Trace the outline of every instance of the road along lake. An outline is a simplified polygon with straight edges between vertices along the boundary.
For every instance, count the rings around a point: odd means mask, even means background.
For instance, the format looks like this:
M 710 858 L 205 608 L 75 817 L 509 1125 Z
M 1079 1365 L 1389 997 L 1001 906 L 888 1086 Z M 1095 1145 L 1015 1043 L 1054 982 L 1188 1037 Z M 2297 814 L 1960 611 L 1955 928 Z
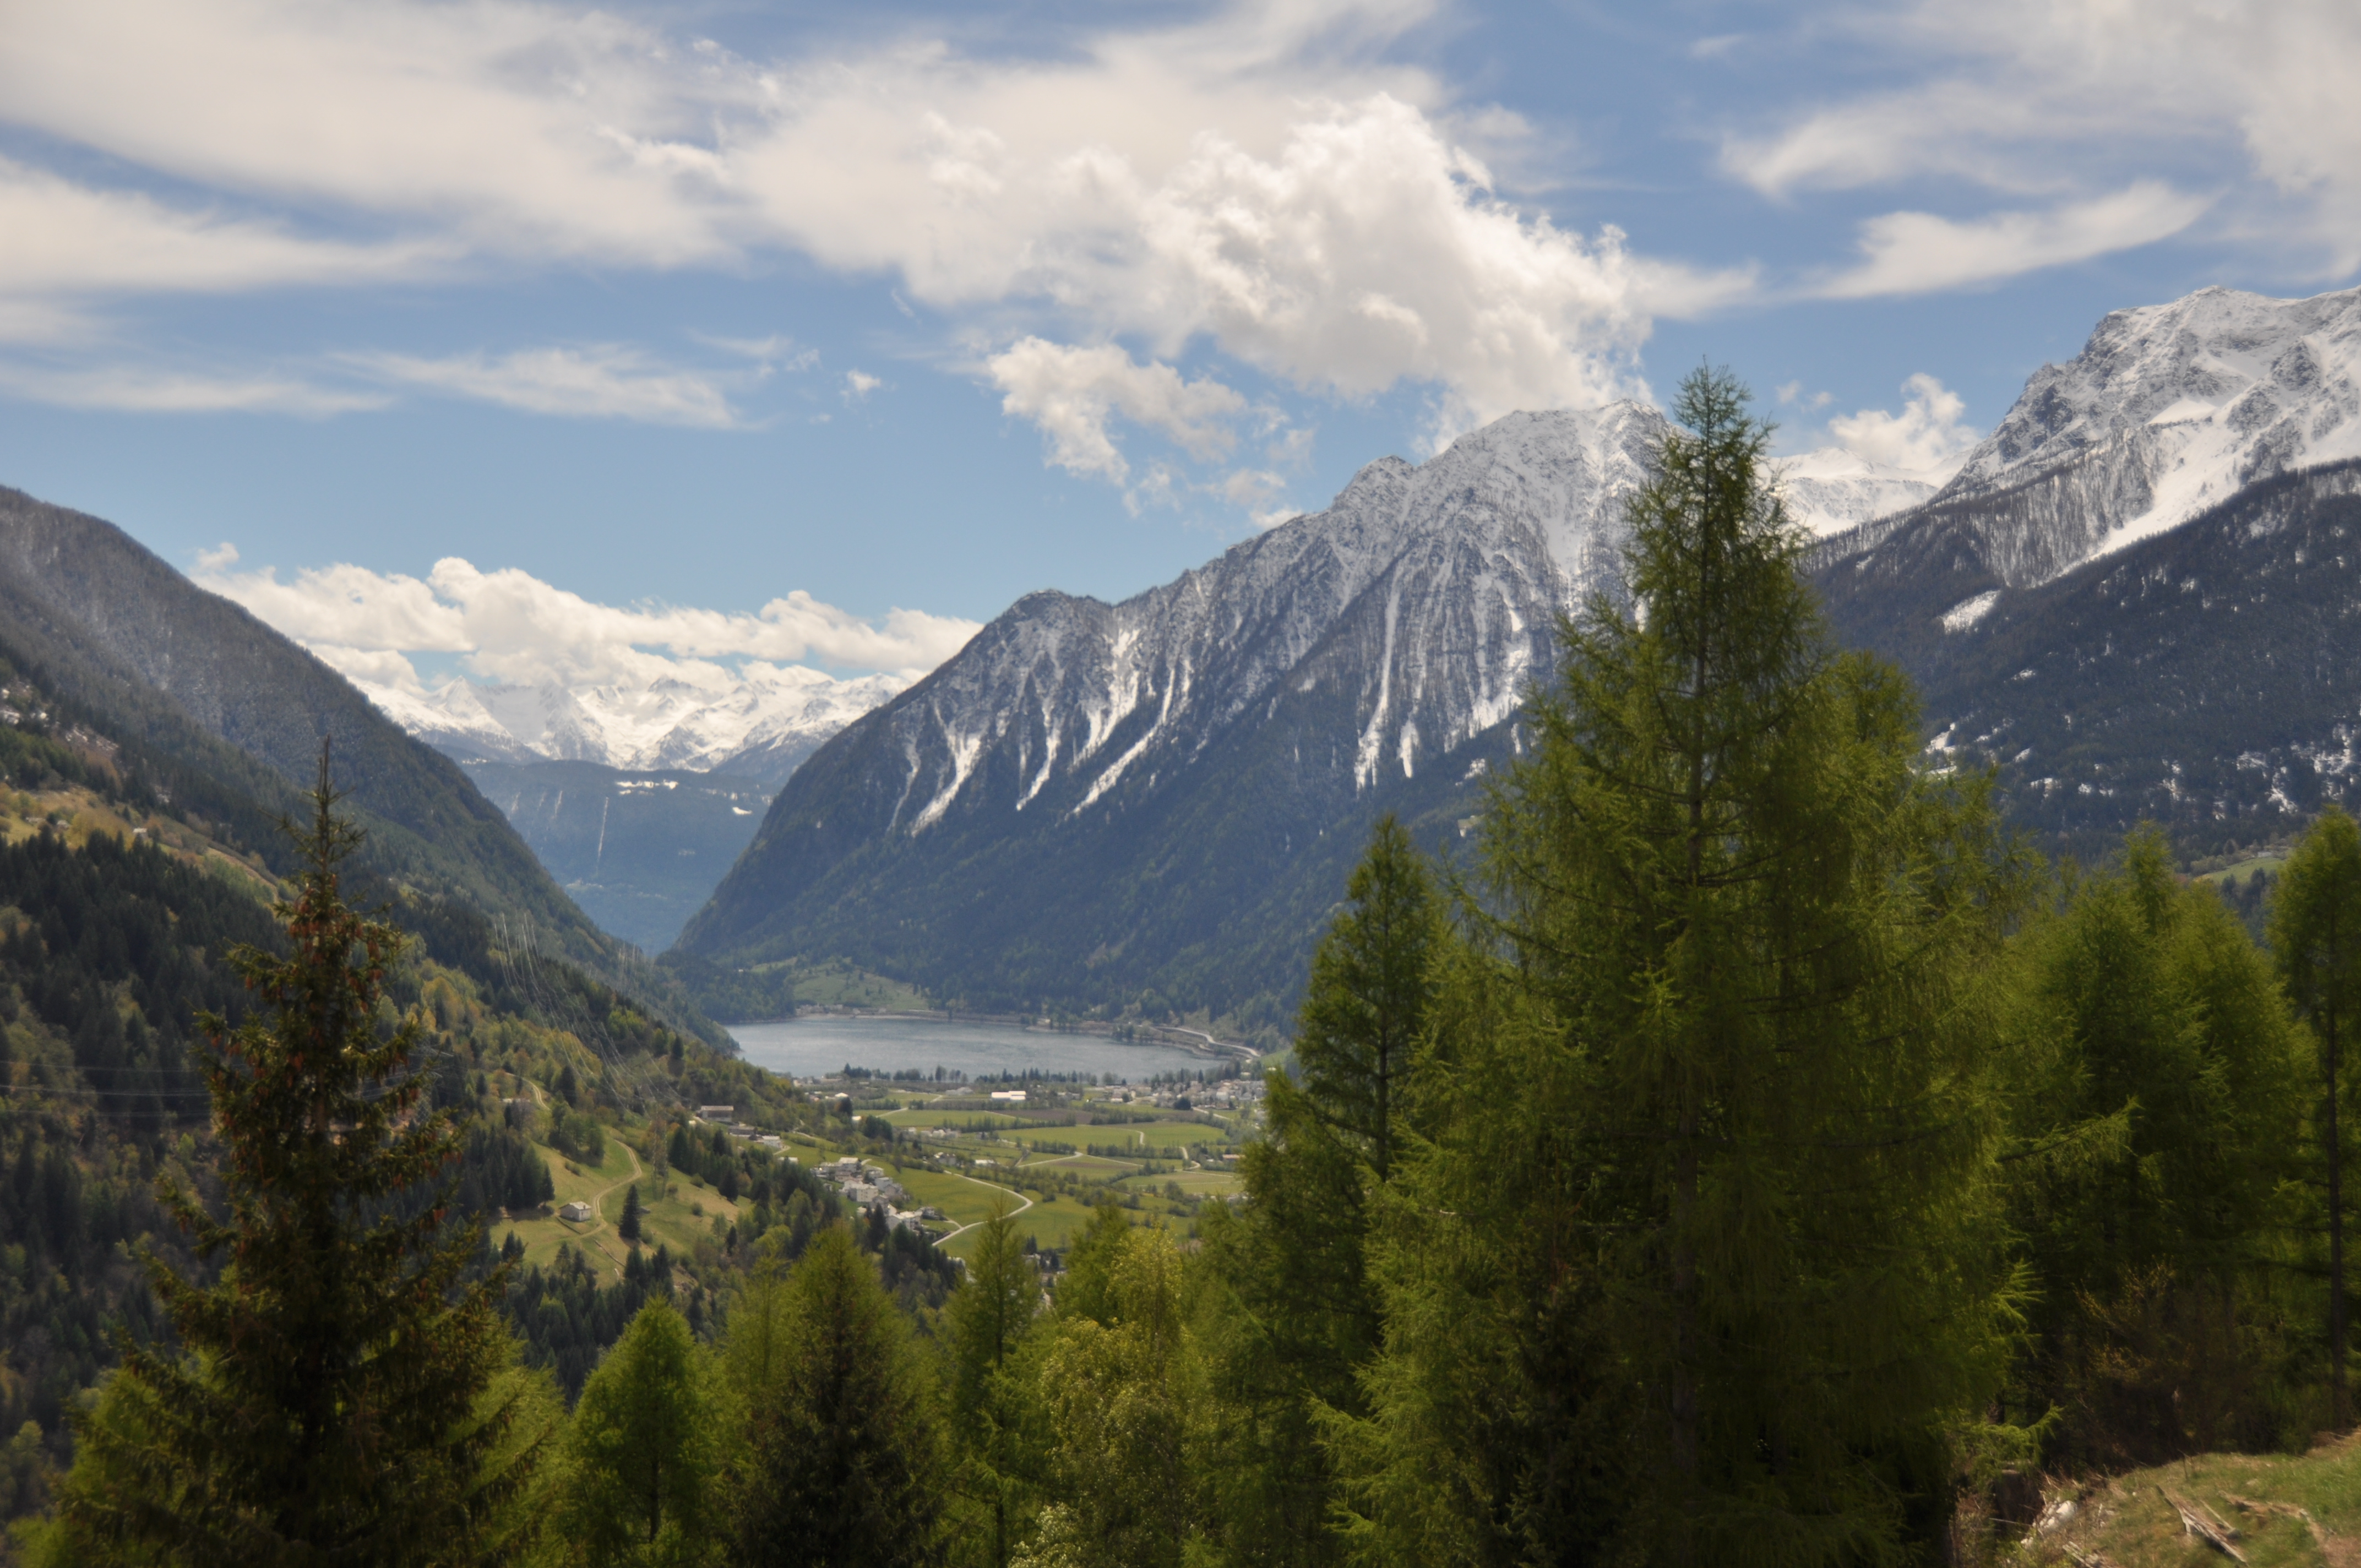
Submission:
M 1159 1074 L 1201 1071 L 1219 1068 L 1222 1059 L 1168 1046 L 1122 1042 L 1103 1035 L 1022 1028 L 1017 1025 L 933 1021 L 920 1018 L 817 1015 L 773 1023 L 736 1025 L 729 1028 L 747 1062 L 799 1079 L 823 1076 L 849 1065 L 883 1073 L 909 1069 L 930 1074 L 937 1067 L 974 1079 L 1027 1072 L 1112 1074 L 1125 1081 L 1143 1081 Z

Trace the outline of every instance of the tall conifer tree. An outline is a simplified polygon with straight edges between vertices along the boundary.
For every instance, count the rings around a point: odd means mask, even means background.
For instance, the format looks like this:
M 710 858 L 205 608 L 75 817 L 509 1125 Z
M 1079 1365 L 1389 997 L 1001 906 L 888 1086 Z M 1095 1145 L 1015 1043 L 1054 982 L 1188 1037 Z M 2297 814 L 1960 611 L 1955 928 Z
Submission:
M 500 1513 L 530 1475 L 540 1435 L 514 1431 L 532 1400 L 522 1381 L 504 1376 L 513 1347 L 497 1310 L 505 1270 L 464 1285 L 481 1233 L 444 1224 L 450 1189 L 419 1202 L 461 1146 L 447 1113 L 421 1114 L 428 1078 L 414 1069 L 423 1031 L 414 1015 L 387 1026 L 386 972 L 405 944 L 400 931 L 347 905 L 338 882 L 363 833 L 340 815 L 324 748 L 308 828 L 296 834 L 305 858 L 291 897 L 276 906 L 289 943 L 285 957 L 241 948 L 231 958 L 261 1005 L 239 1029 L 201 1017 L 211 1048 L 201 1056 L 223 1151 L 228 1214 L 217 1219 L 182 1190 L 163 1196 L 201 1254 L 226 1261 L 218 1283 L 200 1288 L 151 1261 L 150 1275 L 181 1339 L 179 1355 L 133 1344 L 91 1420 L 61 1508 L 69 1530 L 103 1558 L 243 1568 L 297 1563 L 426 1564 L 499 1560 Z
M 2330 806 L 2299 842 L 2283 872 L 2270 919 L 2270 937 L 2291 999 L 2311 1025 L 2319 1045 L 2322 1091 L 2317 1136 L 2323 1167 L 2329 1245 L 2328 1324 L 2333 1427 L 2342 1431 L 2352 1420 L 2347 1382 L 2348 1327 L 2345 1281 L 2341 1107 L 2345 1074 L 2344 1057 L 2361 1021 L 2361 828 L 2339 806 Z
M 1768 433 L 1727 375 L 1700 371 L 1685 382 L 1650 481 L 1633 499 L 1623 603 L 1598 597 L 1564 633 L 1564 678 L 1529 707 L 1535 748 L 1507 777 L 1485 824 L 1492 926 L 1442 963 L 1435 1052 L 1417 1097 L 1434 1142 L 1389 1210 L 1382 1259 L 1388 1347 L 1368 1376 L 1375 1418 L 1335 1429 L 1339 1455 L 1360 1477 L 1361 1537 L 1381 1559 L 1718 1563 L 1870 1561 L 1940 1532 L 1951 1486 L 1943 1425 L 1998 1384 L 2002 1282 L 1991 1166 L 1999 1130 L 1971 1002 L 2001 935 L 2009 867 L 1982 787 L 1921 775 L 1916 708 L 1898 674 L 1833 647 L 1796 564 L 1806 541 L 1784 515 L 1765 459 Z
M 786 1312 L 791 1325 L 766 1388 L 750 1412 L 748 1450 L 736 1485 L 734 1557 L 751 1568 L 917 1568 L 940 1560 L 943 1522 L 938 1512 L 947 1482 L 931 1386 L 911 1342 L 911 1332 L 848 1229 L 839 1224 L 820 1233 L 787 1276 Z
M 1027 1519 L 1028 1496 L 1027 1414 L 1032 1400 L 1014 1365 L 1034 1325 L 1041 1290 L 1032 1260 L 1023 1253 L 1008 1207 L 1004 1203 L 981 1227 L 961 1284 L 946 1306 L 951 1370 L 950 1428 L 962 1454 L 958 1486 L 974 1519 L 971 1557 L 991 1568 L 1005 1568 Z
M 1295 1045 L 1296 1074 L 1267 1078 L 1267 1127 L 1241 1160 L 1246 1202 L 1235 1215 L 1222 1208 L 1205 1217 L 1206 1255 L 1213 1266 L 1198 1318 L 1214 1398 L 1208 1417 L 1221 1431 L 1208 1447 L 1221 1471 L 1211 1488 L 1215 1529 L 1253 1562 L 1310 1564 L 1334 1560 L 1343 1544 L 1330 1528 L 1334 1494 L 1327 1457 L 1315 1438 L 1320 1409 L 1363 1410 L 1356 1374 L 1378 1347 L 1379 1310 L 1365 1261 L 1369 1186 L 1389 1179 L 1411 1122 L 1407 1085 L 1433 998 L 1430 962 L 1444 935 L 1431 872 L 1408 834 L 1389 814 L 1380 819 L 1346 889 L 1347 900 L 1315 952 Z
M 586 1568 L 691 1568 L 717 1558 L 722 1536 L 717 1486 L 721 1433 L 711 1376 L 685 1318 L 667 1301 L 656 1299 L 644 1305 L 586 1383 L 566 1441 L 571 1473 L 562 1512 L 562 1535 Z

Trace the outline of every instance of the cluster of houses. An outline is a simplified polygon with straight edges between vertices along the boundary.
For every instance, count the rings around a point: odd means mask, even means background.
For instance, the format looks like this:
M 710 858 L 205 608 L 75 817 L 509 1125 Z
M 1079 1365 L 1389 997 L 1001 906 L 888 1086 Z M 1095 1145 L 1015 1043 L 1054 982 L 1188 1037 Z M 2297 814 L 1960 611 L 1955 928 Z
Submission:
M 881 1167 L 851 1155 L 818 1166 L 816 1172 L 862 1212 L 883 1207 L 891 1228 L 924 1231 L 924 1223 L 946 1218 L 937 1208 L 906 1209 L 911 1195 Z

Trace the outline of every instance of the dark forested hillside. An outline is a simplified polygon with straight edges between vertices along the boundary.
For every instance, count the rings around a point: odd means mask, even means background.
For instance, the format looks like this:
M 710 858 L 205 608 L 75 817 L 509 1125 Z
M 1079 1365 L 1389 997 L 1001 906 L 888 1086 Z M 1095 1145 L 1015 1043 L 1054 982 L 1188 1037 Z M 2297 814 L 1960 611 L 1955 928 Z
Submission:
M 202 590 L 112 524 L 0 488 L 0 654 L 32 682 L 59 722 L 82 724 L 105 737 L 132 778 L 221 823 L 237 841 L 282 864 L 284 851 L 269 828 L 316 768 L 323 739 L 333 741 L 339 776 L 370 836 L 369 864 L 382 875 L 432 897 L 459 901 L 491 917 L 533 921 L 544 946 L 591 971 L 653 992 L 650 1000 L 683 1025 L 710 1030 L 663 975 L 630 966 L 612 942 L 556 886 L 507 821 L 451 760 L 409 737 L 335 672 L 233 603 Z
M 2183 526 L 2093 560 L 2039 587 L 2008 587 L 1967 511 L 1982 502 L 1916 513 L 1911 526 L 1828 546 L 1815 575 L 1840 637 L 1894 658 L 1919 681 L 1933 743 L 1970 763 L 1987 759 L 2001 765 L 2015 815 L 2056 847 L 2092 853 L 2145 817 L 2168 826 L 2185 852 L 2207 854 L 2289 834 L 2326 801 L 2347 799 L 2361 763 L 2361 464 L 2347 463 L 2262 480 Z

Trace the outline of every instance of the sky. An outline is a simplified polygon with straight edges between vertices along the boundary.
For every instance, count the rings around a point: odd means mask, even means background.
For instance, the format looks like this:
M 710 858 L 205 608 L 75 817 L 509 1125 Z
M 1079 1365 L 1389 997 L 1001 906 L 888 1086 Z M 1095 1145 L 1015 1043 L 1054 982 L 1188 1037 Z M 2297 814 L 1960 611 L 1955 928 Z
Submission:
M 0 5 L 0 482 L 102 518 L 374 681 L 721 679 L 748 661 L 917 673 L 1030 589 L 1127 597 L 1330 497 L 1374 457 L 1419 458 L 1509 411 L 1666 398 L 1690 367 L 1726 364 L 1754 389 L 1788 453 L 1839 444 L 1872 461 L 1938 474 L 2003 415 L 2033 369 L 2073 356 L 2102 315 L 2218 283 L 2287 297 L 2353 285 L 2361 268 L 2361 8 L 2345 0 L 1994 0 L 1885 5 L 1384 0 L 583 6 L 502 0 L 83 0 Z

